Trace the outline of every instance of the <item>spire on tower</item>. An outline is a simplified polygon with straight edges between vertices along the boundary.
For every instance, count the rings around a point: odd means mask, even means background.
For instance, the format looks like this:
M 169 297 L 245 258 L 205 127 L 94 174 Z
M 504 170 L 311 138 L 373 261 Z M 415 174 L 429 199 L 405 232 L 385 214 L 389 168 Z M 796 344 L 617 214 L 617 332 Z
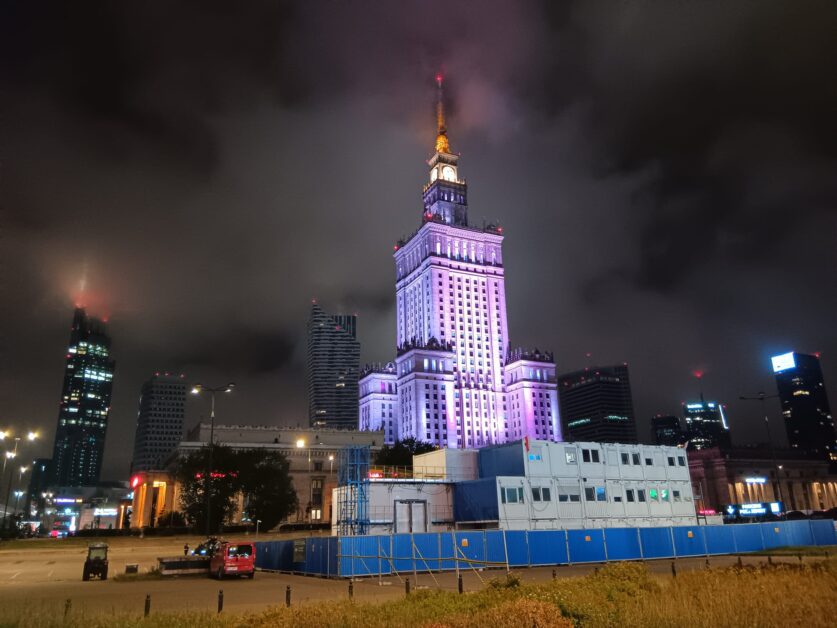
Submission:
M 445 119 L 443 99 L 443 77 L 440 72 L 436 76 L 437 87 L 437 103 L 436 107 L 437 121 L 437 136 L 435 146 L 436 153 L 450 153 L 450 149 L 448 139 L 446 133 Z

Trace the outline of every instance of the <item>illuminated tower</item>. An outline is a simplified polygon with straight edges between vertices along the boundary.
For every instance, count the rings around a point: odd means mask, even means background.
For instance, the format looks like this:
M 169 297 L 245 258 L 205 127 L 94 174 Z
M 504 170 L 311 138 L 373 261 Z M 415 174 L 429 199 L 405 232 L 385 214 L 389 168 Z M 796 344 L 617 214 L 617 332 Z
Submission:
M 506 390 L 506 367 L 509 354 L 502 244 L 504 235 L 499 225 L 471 226 L 468 220 L 467 184 L 458 172 L 459 156 L 451 152 L 445 122 L 441 76 L 437 76 L 438 91 L 436 151 L 429 161 L 429 181 L 424 188 L 422 225 L 415 233 L 395 246 L 397 327 L 397 439 L 414 438 L 447 447 L 477 447 L 535 434 L 529 429 L 542 424 L 531 419 L 536 407 L 529 403 L 518 426 L 510 426 Z M 514 374 L 537 381 L 531 385 L 515 378 L 515 399 L 536 399 L 545 424 L 537 436 L 560 440 L 553 365 L 544 363 L 540 354 L 537 363 L 520 363 Z M 525 355 L 519 351 L 514 358 L 516 363 Z
M 353 315 L 332 315 L 325 312 L 315 301 L 312 306 L 307 329 L 307 375 L 309 410 L 309 422 L 312 427 L 355 428 L 358 420 L 358 384 L 360 345 L 356 338 L 357 317 Z
M 772 362 L 789 442 L 791 447 L 818 455 L 828 455 L 837 461 L 837 435 L 826 392 L 819 356 L 792 352 L 773 357 Z
M 110 357 L 110 337 L 106 334 L 105 324 L 98 319 L 88 316 L 83 308 L 76 308 L 73 320 L 69 345 L 66 356 L 65 373 L 53 454 L 53 485 L 71 487 L 96 485 L 99 481 L 111 400 L 112 382 L 115 364 Z

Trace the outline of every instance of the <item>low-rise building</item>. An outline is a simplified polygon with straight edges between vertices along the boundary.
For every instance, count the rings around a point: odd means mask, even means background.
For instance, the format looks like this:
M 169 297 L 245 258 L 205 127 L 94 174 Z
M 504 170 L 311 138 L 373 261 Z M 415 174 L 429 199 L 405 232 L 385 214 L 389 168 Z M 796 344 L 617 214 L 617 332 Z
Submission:
M 332 488 L 337 485 L 338 453 L 344 447 L 354 445 L 369 446 L 373 453 L 381 449 L 384 438 L 383 431 L 366 432 L 327 428 L 294 428 L 270 426 L 230 425 L 215 425 L 213 430 L 209 424 L 202 423 L 191 429 L 168 462 L 165 470 L 136 474 L 131 481 L 134 492 L 133 514 L 130 527 L 157 526 L 164 515 L 180 508 L 177 484 L 173 473 L 177 458 L 195 452 L 209 443 L 212 430 L 214 443 L 238 450 L 267 450 L 281 452 L 289 462 L 289 471 L 298 500 L 298 509 L 285 523 L 327 524 L 331 519 L 332 504 L 331 500 Z M 242 501 L 231 523 L 240 523 Z

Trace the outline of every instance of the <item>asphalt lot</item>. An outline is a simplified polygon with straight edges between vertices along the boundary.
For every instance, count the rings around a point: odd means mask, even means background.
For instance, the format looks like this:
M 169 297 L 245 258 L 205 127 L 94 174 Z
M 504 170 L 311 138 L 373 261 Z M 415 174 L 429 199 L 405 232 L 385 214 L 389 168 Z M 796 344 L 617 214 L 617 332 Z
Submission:
M 152 611 L 199 610 L 216 611 L 219 588 L 224 591 L 224 612 L 237 613 L 261 610 L 269 606 L 284 604 L 286 587 L 291 585 L 293 605 L 348 597 L 348 581 L 283 574 L 258 572 L 254 579 L 226 579 L 220 582 L 207 577 L 193 576 L 153 580 L 118 582 L 111 577 L 124 572 L 126 563 L 139 563 L 141 573 L 156 565 L 158 557 L 182 554 L 183 539 L 135 539 L 112 543 L 109 557 L 111 580 L 82 582 L 81 577 L 86 549 L 84 545 L 63 545 L 58 540 L 20 549 L 0 549 L 0 607 L 4 613 L 15 615 L 33 608 L 62 613 L 67 599 L 72 599 L 72 612 L 112 613 L 117 612 L 143 612 L 146 595 L 151 594 Z M 410 577 L 412 588 L 440 588 L 453 591 L 457 589 L 456 575 L 452 573 L 435 574 L 419 573 L 356 580 L 353 584 L 355 601 L 379 601 L 401 597 L 404 593 L 404 578 Z M 502 570 L 462 571 L 465 591 L 480 589 L 486 580 L 505 574 Z M 553 567 L 513 570 L 526 581 L 544 581 L 552 578 Z M 591 573 L 598 565 L 574 565 L 554 568 L 558 577 L 574 577 Z M 647 562 L 649 570 L 662 576 L 671 577 L 671 560 Z M 676 560 L 677 571 L 705 568 L 705 558 Z M 737 557 L 712 557 L 711 566 L 731 566 L 737 562 Z M 742 558 L 745 564 L 766 563 L 767 556 L 750 556 Z M 798 562 L 797 557 L 773 557 L 773 562 Z M 809 557 L 805 561 L 815 561 L 819 558 Z

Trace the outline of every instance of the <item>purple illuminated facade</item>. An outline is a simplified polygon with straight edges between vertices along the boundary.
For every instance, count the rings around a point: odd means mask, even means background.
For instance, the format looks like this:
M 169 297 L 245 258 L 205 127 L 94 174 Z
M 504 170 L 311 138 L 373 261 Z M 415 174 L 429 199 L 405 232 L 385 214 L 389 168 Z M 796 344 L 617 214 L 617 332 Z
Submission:
M 424 187 L 422 225 L 413 235 L 395 246 L 397 318 L 397 350 L 394 395 L 397 400 L 392 417 L 380 409 L 382 390 L 391 395 L 393 374 L 372 367 L 360 379 L 359 429 L 384 429 L 388 442 L 411 437 L 443 447 L 479 447 L 527 437 L 561 441 L 553 356 L 535 351 L 509 350 L 501 226 L 490 224 L 482 228 L 468 225 L 467 183 L 459 177 L 458 156 L 450 152 L 440 98 L 436 151 L 429 161 L 429 183 Z

